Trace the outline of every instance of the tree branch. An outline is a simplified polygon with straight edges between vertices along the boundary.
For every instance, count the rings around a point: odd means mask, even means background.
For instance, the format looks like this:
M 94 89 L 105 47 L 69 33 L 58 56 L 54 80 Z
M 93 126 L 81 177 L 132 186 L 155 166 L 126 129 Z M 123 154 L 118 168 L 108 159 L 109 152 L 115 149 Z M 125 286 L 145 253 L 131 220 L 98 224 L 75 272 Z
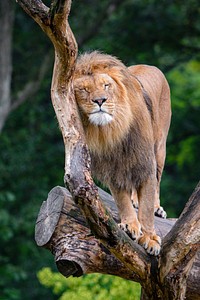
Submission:
M 29 16 L 33 18 L 42 28 L 43 26 L 43 24 L 48 24 L 49 16 L 48 17 L 49 8 L 40 0 L 16 0 L 19 4 Z
M 190 258 L 195 255 L 200 248 L 200 195 L 200 183 L 196 188 L 186 205 L 181 215 L 175 225 L 163 241 L 163 245 L 162 249 L 163 253 L 161 257 L 161 275 L 164 279 L 168 274 L 174 267 L 178 268 L 183 260 L 186 260 L 188 254 Z M 167 265 L 166 262 L 169 258 L 170 256 L 170 260 Z
M 58 270 L 66 277 L 72 275 L 76 277 L 82 275 L 96 272 L 116 275 L 129 280 L 140 282 L 140 278 L 128 268 L 106 249 L 101 242 L 92 235 L 89 227 L 86 222 L 86 220 L 78 207 L 74 202 L 70 193 L 64 187 L 55 187 L 50 192 L 46 201 L 43 202 L 36 222 L 35 237 L 37 244 L 50 250 L 54 255 Z M 199 274 L 200 258 L 200 250 L 196 256 L 192 267 L 189 272 L 187 281 L 184 287 L 187 288 L 187 299 L 198 299 L 200 293 L 199 288 L 200 272 Z M 163 239 L 173 227 L 176 221 L 155 217 L 155 222 L 156 232 L 160 234 Z M 112 215 L 116 222 L 120 222 L 115 202 L 112 197 L 101 189 L 98 190 L 101 198 Z M 143 251 L 142 247 L 138 247 L 138 251 Z
M 169 233 L 164 239 L 160 261 L 160 273 L 161 281 L 165 287 L 168 294 L 171 290 L 171 295 L 176 299 L 181 299 L 185 297 L 186 291 L 186 283 L 188 275 L 193 265 L 194 260 L 197 253 L 200 249 L 200 183 L 196 188 L 186 205 L 181 215 L 172 229 Z M 174 290 L 177 295 L 174 296 Z
M 43 202 L 36 224 L 35 236 L 37 244 L 40 246 L 44 246 L 54 253 L 57 266 L 60 272 L 67 276 L 78 276 L 85 274 L 97 272 L 110 274 L 133 280 L 138 281 L 138 276 L 128 269 L 107 250 L 100 241 L 93 236 L 80 210 L 73 200 L 70 193 L 65 189 L 61 187 L 56 187 L 49 193 L 47 201 Z M 110 196 L 110 202 L 112 209 L 114 206 L 115 216 L 117 217 L 116 207 Z

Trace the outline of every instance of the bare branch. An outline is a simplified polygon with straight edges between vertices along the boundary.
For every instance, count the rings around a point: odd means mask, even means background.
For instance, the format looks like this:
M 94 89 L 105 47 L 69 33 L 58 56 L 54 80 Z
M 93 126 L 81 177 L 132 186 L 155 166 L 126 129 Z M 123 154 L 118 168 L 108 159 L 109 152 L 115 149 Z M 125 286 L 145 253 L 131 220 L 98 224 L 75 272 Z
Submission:
M 175 268 L 178 269 L 183 262 L 187 260 L 187 255 L 191 259 L 196 253 L 198 249 L 200 249 L 200 196 L 200 183 L 196 188 L 185 207 L 181 215 L 175 225 L 169 233 L 164 240 L 162 250 L 163 248 L 163 254 L 161 260 L 161 277 L 165 278 L 171 270 Z M 168 263 L 166 264 L 166 260 Z
M 42 28 L 44 26 L 42 25 L 48 23 L 49 17 L 48 15 L 49 9 L 41 0 L 16 0 L 19 4 L 29 16 L 33 18 Z

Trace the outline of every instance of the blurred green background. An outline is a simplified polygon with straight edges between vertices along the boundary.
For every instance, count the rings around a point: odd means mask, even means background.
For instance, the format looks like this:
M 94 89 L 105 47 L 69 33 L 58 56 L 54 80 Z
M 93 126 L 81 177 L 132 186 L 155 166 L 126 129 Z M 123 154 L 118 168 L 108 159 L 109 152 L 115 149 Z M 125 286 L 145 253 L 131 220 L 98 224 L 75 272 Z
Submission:
M 102 299 L 121 300 L 139 299 L 139 286 L 134 283 L 110 276 L 96 275 L 85 276 L 77 279 L 66 279 L 56 271 L 52 255 L 48 251 L 38 248 L 34 241 L 34 226 L 41 203 L 45 200 L 50 189 L 57 185 L 63 185 L 64 165 L 64 149 L 61 135 L 50 98 L 50 90 L 53 62 L 53 51 L 52 46 L 37 24 L 32 21 L 13 0 L 8 0 L 0 3 L 0 19 L 4 20 L 11 11 L 14 17 L 8 24 L 10 28 L 5 37 L 1 30 L 0 50 L 10 58 L 9 63 L 12 70 L 12 80 L 10 86 L 10 103 L 5 117 L 2 121 L 0 140 L 0 261 L 0 300 L 67 299 Z M 161 185 L 161 196 L 162 204 L 170 217 L 178 217 L 199 179 L 200 162 L 199 157 L 200 139 L 200 8 L 198 0 L 181 1 L 135 0 L 100 0 L 74 0 L 70 17 L 70 24 L 78 42 L 80 52 L 96 49 L 117 56 L 127 65 L 144 63 L 158 66 L 165 74 L 171 87 L 173 117 L 168 139 L 166 164 Z M 11 52 L 2 48 L 3 39 L 11 38 Z M 1 80 L 0 85 L 6 82 L 6 72 Z M 43 1 L 48 5 L 50 1 Z

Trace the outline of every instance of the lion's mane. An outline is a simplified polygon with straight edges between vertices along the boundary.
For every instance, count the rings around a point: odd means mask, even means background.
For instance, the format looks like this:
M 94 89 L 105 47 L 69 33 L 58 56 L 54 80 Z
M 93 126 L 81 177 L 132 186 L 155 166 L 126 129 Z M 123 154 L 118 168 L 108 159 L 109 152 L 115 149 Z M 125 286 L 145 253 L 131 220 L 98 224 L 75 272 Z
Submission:
M 153 152 L 153 137 L 151 125 L 151 118 L 146 104 L 143 97 L 140 83 L 131 73 L 127 67 L 119 60 L 115 57 L 94 51 L 94 52 L 81 55 L 78 60 L 75 69 L 74 80 L 85 77 L 103 73 L 107 74 L 115 81 L 117 88 L 115 95 L 116 114 L 112 122 L 105 126 L 96 126 L 90 123 L 85 116 L 81 116 L 84 124 L 86 139 L 90 149 L 92 160 L 92 165 L 95 174 L 102 182 L 109 183 L 115 172 L 115 179 L 119 186 L 130 189 L 134 183 L 137 187 L 152 171 L 152 164 L 151 164 Z M 127 175 L 128 169 L 132 175 Z M 121 171 L 116 172 L 119 166 Z
M 120 60 L 113 56 L 100 53 L 97 51 L 90 53 L 85 53 L 78 58 L 75 69 L 74 80 L 81 77 L 83 81 L 85 76 L 95 75 L 103 73 L 108 75 L 115 81 L 117 88 L 115 95 L 116 114 L 113 122 L 103 127 L 95 126 L 87 122 L 87 120 L 82 115 L 86 131 L 86 137 L 91 151 L 96 152 L 101 152 L 109 151 L 125 137 L 133 126 L 138 130 L 142 125 L 143 131 L 148 130 L 148 126 L 145 128 L 146 121 L 150 118 L 144 102 L 142 100 L 142 106 L 145 106 L 142 115 L 140 112 L 142 108 L 139 98 L 143 97 L 141 93 L 141 87 L 139 83 L 129 70 Z M 139 135 L 138 131 L 136 135 Z

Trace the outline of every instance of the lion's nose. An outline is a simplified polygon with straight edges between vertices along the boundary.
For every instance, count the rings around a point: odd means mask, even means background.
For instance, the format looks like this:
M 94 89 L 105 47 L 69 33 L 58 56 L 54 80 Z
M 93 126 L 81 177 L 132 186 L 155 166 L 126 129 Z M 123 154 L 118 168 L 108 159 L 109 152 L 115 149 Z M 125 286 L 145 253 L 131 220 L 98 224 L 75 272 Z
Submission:
M 103 103 L 107 100 L 107 97 L 102 97 L 100 98 L 96 98 L 92 100 L 95 104 L 96 103 L 101 107 Z

